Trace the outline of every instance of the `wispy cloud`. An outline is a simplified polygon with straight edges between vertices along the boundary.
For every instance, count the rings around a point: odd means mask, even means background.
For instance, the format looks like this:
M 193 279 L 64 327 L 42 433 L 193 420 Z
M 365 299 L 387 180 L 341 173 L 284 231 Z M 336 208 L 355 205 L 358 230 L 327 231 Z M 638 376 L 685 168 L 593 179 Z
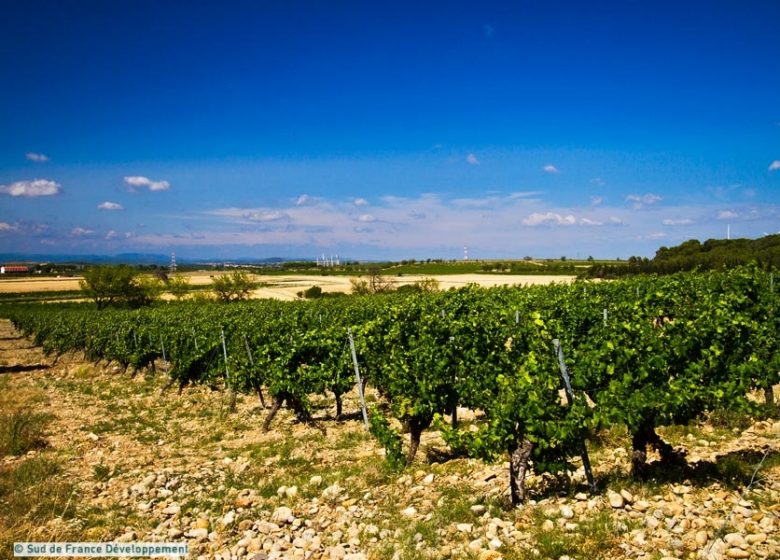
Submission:
M 98 209 L 109 211 L 117 211 L 124 210 L 124 208 L 121 204 L 109 201 L 105 201 L 97 206 Z
M 773 171 L 780 170 L 780 160 L 775 160 L 769 165 L 768 169 L 769 171 Z
M 590 196 L 591 204 L 594 206 L 598 206 L 602 204 L 604 200 L 604 197 L 600 196 L 592 196 L 591 198 Z
M 87 228 L 77 227 L 71 230 L 71 236 L 76 237 L 85 237 L 93 235 L 95 231 Z
M 550 211 L 552 212 L 539 212 L 533 213 L 526 218 L 522 220 L 523 225 L 535 227 L 538 226 L 584 226 L 588 227 L 601 226 L 612 226 L 623 225 L 623 220 L 616 216 L 582 217 L 578 217 L 571 213 L 566 214 Z
M 6 222 L 0 222 L 0 233 L 5 232 L 15 231 L 17 228 L 17 226 L 13 224 L 10 224 Z
M 254 222 L 272 222 L 282 220 L 289 218 L 289 215 L 278 210 L 272 210 L 270 211 L 260 211 L 248 212 L 243 216 L 248 220 Z
M 145 188 L 152 192 L 159 191 L 164 191 L 170 189 L 170 182 L 162 180 L 160 181 L 155 181 L 143 176 L 124 176 L 124 182 L 133 193 L 139 188 Z
M 721 220 L 732 219 L 736 218 L 740 215 L 739 214 L 731 210 L 723 210 L 725 211 L 720 211 L 717 216 L 717 218 Z
M 519 191 L 517 192 L 513 192 L 508 195 L 509 200 L 527 199 L 531 199 L 540 195 L 545 191 Z
M 750 219 L 750 207 L 733 207 L 720 204 L 676 206 L 658 204 L 654 195 L 637 194 L 630 202 L 649 203 L 644 211 L 637 212 L 621 197 L 611 204 L 589 205 L 586 198 L 581 206 L 564 206 L 545 200 L 534 191 L 518 192 L 487 190 L 484 194 L 458 198 L 444 193 L 426 193 L 413 196 L 373 195 L 369 207 L 356 206 L 354 197 L 314 198 L 308 197 L 299 203 L 297 198 L 288 199 L 280 205 L 216 208 L 209 211 L 183 215 L 187 229 L 144 229 L 123 245 L 147 249 L 184 246 L 193 251 L 216 250 L 223 246 L 240 253 L 239 247 L 267 247 L 269 251 L 294 251 L 298 255 L 315 254 L 327 250 L 362 258 L 377 258 L 381 255 L 450 254 L 457 256 L 465 244 L 474 250 L 474 255 L 491 255 L 556 254 L 564 247 L 622 247 L 615 255 L 636 254 L 636 241 L 643 241 L 643 251 L 651 252 L 663 233 L 667 243 L 677 243 L 692 237 L 704 238 L 711 233 L 712 222 L 719 212 L 740 212 L 740 221 L 751 220 L 766 231 L 780 216 L 780 207 L 759 208 L 761 215 Z M 105 232 L 99 231 L 92 239 L 96 242 Z M 112 244 L 124 242 L 120 234 Z
M 661 201 L 662 197 L 658 195 L 650 193 L 642 195 L 633 194 L 625 197 L 626 202 L 631 202 L 634 209 L 640 209 L 648 205 L 653 205 Z
M 44 179 L 37 179 L 30 181 L 18 181 L 8 185 L 0 185 L 0 193 L 15 197 L 31 197 L 50 196 L 59 194 L 62 190 L 61 185 L 53 181 Z
M 476 155 L 472 153 L 469 153 L 466 157 L 466 161 L 471 165 L 478 165 L 481 163 L 480 162 Z
M 313 202 L 313 198 L 307 194 L 302 194 L 296 198 L 295 205 L 298 206 L 303 206 L 309 204 Z
M 572 214 L 564 215 L 552 212 L 546 212 L 544 213 L 533 213 L 526 218 L 522 220 L 522 224 L 529 226 L 552 225 L 576 225 L 577 221 L 576 217 Z
M 42 163 L 40 162 L 47 162 L 51 159 L 47 155 L 40 153 L 33 152 L 29 152 L 25 154 L 26 159 L 30 161 Z
M 591 178 L 590 183 L 596 186 L 604 186 L 606 185 L 606 181 L 600 177 L 596 177 L 592 179 Z
M 548 164 L 543 167 L 543 171 L 549 174 L 559 174 L 561 173 L 559 169 L 554 165 L 550 164 Z
M 364 198 L 356 198 L 352 201 L 354 205 L 359 207 L 363 206 L 367 206 L 369 204 L 367 200 Z

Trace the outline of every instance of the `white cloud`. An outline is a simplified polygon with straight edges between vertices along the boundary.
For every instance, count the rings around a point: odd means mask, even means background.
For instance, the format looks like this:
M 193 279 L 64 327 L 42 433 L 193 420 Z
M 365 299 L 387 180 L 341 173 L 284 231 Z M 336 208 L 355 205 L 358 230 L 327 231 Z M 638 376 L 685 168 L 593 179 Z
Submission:
M 597 177 L 590 180 L 590 183 L 597 186 L 605 186 L 607 182 L 600 177 Z
M 639 239 L 652 240 L 657 240 L 662 239 L 667 237 L 667 234 L 663 232 L 655 232 L 640 237 Z
M 296 195 L 278 204 L 253 207 L 224 207 L 183 215 L 187 228 L 169 234 L 139 228 L 131 241 L 125 241 L 123 228 L 113 241 L 102 240 L 107 230 L 91 226 L 98 231 L 93 238 L 70 239 L 74 242 L 101 240 L 108 248 L 122 242 L 122 249 L 146 251 L 153 247 L 168 251 L 175 247 L 203 247 L 204 254 L 213 254 L 222 247 L 227 251 L 242 252 L 237 247 L 266 247 L 270 253 L 294 250 L 296 255 L 349 254 L 357 258 L 379 258 L 392 255 L 400 259 L 405 255 L 462 255 L 462 246 L 469 246 L 471 254 L 508 258 L 519 254 L 560 255 L 561 247 L 589 246 L 595 253 L 616 256 L 636 255 L 639 242 L 649 255 L 654 248 L 671 240 L 678 242 L 687 237 L 708 238 L 719 211 L 732 210 L 758 231 L 776 231 L 780 205 L 763 205 L 761 217 L 751 220 L 749 207 L 715 204 L 671 205 L 666 199 L 641 211 L 633 210 L 623 196 L 604 194 L 606 200 L 598 206 L 591 206 L 589 196 L 601 193 L 588 191 L 577 206 L 563 206 L 536 196 L 514 196 L 512 189 L 468 193 L 469 198 L 459 198 L 451 193 L 427 193 L 404 197 L 373 193 L 368 207 L 354 206 L 355 196 L 327 198 L 311 197 L 309 205 L 296 205 Z M 680 220 L 692 218 L 692 225 L 662 226 L 663 219 Z M 653 238 L 659 232 L 668 234 L 665 238 Z M 648 191 L 636 193 L 641 198 Z
M 31 152 L 27 152 L 25 156 L 27 160 L 35 162 L 48 162 L 50 158 L 46 154 Z
M 773 171 L 780 170 L 780 160 L 775 160 L 769 165 L 768 169 L 769 171 Z
M 13 231 L 17 229 L 17 226 L 10 224 L 6 222 L 0 222 L 0 232 L 6 232 Z
M 466 161 L 471 165 L 478 165 L 481 163 L 480 162 L 475 154 L 471 153 L 469 153 L 466 157 Z
M 0 186 L 0 193 L 15 197 L 23 196 L 24 197 L 33 197 L 57 195 L 61 192 L 61 185 L 51 180 L 39 179 L 29 181 L 18 181 L 8 185 L 4 185 Z
M 520 191 L 514 192 L 509 194 L 508 198 L 512 200 L 523 199 L 529 199 L 537 196 L 544 193 L 542 191 Z
M 593 196 L 590 198 L 592 206 L 597 206 L 603 203 L 604 199 L 604 197 L 600 196 Z
M 303 206 L 313 201 L 313 198 L 306 194 L 302 194 L 296 199 L 295 204 L 297 206 Z
M 106 233 L 105 238 L 107 240 L 112 240 L 118 237 L 119 237 L 119 233 L 114 230 L 110 230 Z
M 135 192 L 137 188 L 146 188 L 151 192 L 168 190 L 171 184 L 167 181 L 155 181 L 143 176 L 124 176 L 124 181 L 129 187 L 131 191 Z
M 244 216 L 247 220 L 255 222 L 271 222 L 289 218 L 289 217 L 286 213 L 276 210 L 271 210 L 269 211 L 257 211 L 247 212 Z
M 632 207 L 635 209 L 641 209 L 643 206 L 656 204 L 656 203 L 661 201 L 662 197 L 658 195 L 650 193 L 646 193 L 648 194 L 640 195 L 633 194 L 625 197 L 625 201 L 633 203 Z
M 577 221 L 575 217 L 572 214 L 564 215 L 552 212 L 548 212 L 544 213 L 533 213 L 523 220 L 522 223 L 529 226 L 550 225 L 575 225 Z
M 667 226 L 675 226 L 690 225 L 694 223 L 693 219 L 685 218 L 681 218 L 679 219 L 664 219 L 662 223 Z
M 364 198 L 355 198 L 353 202 L 354 206 L 366 206 L 370 203 Z
M 738 217 L 738 214 L 736 212 L 729 210 L 719 211 L 717 218 L 722 220 L 729 219 L 733 219 Z
M 95 233 L 94 230 L 89 229 L 85 228 L 77 227 L 71 230 L 71 236 L 76 237 L 84 237 L 89 236 Z
M 124 209 L 121 204 L 108 201 L 105 201 L 97 206 L 98 209 L 110 211 L 118 211 Z
M 560 174 L 560 170 L 554 165 L 550 164 L 548 164 L 543 167 L 543 171 L 549 174 Z

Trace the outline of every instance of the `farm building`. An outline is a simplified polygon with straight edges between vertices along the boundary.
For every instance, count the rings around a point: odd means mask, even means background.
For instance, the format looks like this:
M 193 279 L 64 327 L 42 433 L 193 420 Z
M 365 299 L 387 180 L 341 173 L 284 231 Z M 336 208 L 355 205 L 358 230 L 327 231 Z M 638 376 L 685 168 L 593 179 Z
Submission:
M 21 265 L 4 265 L 0 267 L 0 274 L 25 274 L 29 273 L 29 267 Z

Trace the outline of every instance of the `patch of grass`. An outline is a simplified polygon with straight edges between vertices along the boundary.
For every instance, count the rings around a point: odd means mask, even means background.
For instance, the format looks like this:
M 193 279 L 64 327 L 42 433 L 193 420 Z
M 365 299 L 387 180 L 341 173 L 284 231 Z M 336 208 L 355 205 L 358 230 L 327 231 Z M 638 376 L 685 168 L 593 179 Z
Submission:
M 448 525 L 453 523 L 470 522 L 474 522 L 475 516 L 469 508 L 474 504 L 472 495 L 467 489 L 454 486 L 441 487 L 441 497 L 434 514 L 434 519 L 439 523 L 443 525 Z
M 169 437 L 167 425 L 163 419 L 158 418 L 159 410 L 145 408 L 142 404 L 128 403 L 123 410 L 124 414 L 109 416 L 105 419 L 100 420 L 85 428 L 85 430 L 99 435 L 109 433 L 131 435 L 140 443 L 148 444 Z
M 27 409 L 22 409 L 0 416 L 0 456 L 11 455 L 22 455 L 33 449 L 39 449 L 46 446 L 45 433 L 46 428 L 53 418 L 51 414 L 35 413 Z
M 719 457 L 715 465 L 716 472 L 715 477 L 729 487 L 736 488 L 754 483 L 760 483 L 767 472 L 780 464 L 780 453 L 738 452 Z
M 715 427 L 730 429 L 736 428 L 743 430 L 751 426 L 753 422 L 753 417 L 745 411 L 737 411 L 725 409 L 717 409 L 709 412 L 707 419 L 710 424 Z
M 609 427 L 602 429 L 594 433 L 592 437 L 588 440 L 588 449 L 592 452 L 597 452 L 603 450 L 619 448 L 624 448 L 630 445 L 631 440 L 628 434 L 627 428 L 621 424 L 614 424 Z
M 717 409 L 708 414 L 707 420 L 713 427 L 727 429 L 735 429 L 744 430 L 752 426 L 755 421 L 759 421 L 780 418 L 780 407 L 776 404 L 754 403 L 749 411 L 743 410 Z
M 80 538 L 90 541 L 99 541 L 110 540 L 122 531 L 125 527 L 132 526 L 137 530 L 149 525 L 149 517 L 140 517 L 123 505 L 115 502 L 103 507 L 89 507 L 79 510 L 79 519 L 82 523 L 82 530 Z
M 105 482 L 121 474 L 122 470 L 118 466 L 110 467 L 102 462 L 93 466 L 93 475 L 95 479 L 100 482 Z
M 369 433 L 362 429 L 345 431 L 340 434 L 334 445 L 335 449 L 354 449 L 361 446 L 370 439 Z
M 595 558 L 612 557 L 619 552 L 619 536 L 628 530 L 628 526 L 622 526 L 613 519 L 610 511 L 603 511 L 579 522 L 576 530 L 569 532 L 556 524 L 552 530 L 546 531 L 542 530 L 541 525 L 546 518 L 543 514 L 534 512 L 535 526 L 532 530 L 534 546 L 535 550 L 516 550 L 505 557 L 519 560 L 532 558 L 557 560 L 561 556 L 567 555 L 578 558 Z
M 693 422 L 686 425 L 674 425 L 662 426 L 657 429 L 658 434 L 666 441 L 671 444 L 686 447 L 698 445 L 700 440 L 710 443 L 720 443 L 726 440 L 733 439 L 735 435 L 731 428 L 726 425 L 720 425 L 716 426 L 700 422 Z
M 10 551 L 10 543 L 14 541 L 28 540 L 27 537 L 40 533 L 44 524 L 57 518 L 72 519 L 76 513 L 75 487 L 60 477 L 62 471 L 60 465 L 48 457 L 35 457 L 16 464 L 0 468 L 0 548 L 4 551 Z

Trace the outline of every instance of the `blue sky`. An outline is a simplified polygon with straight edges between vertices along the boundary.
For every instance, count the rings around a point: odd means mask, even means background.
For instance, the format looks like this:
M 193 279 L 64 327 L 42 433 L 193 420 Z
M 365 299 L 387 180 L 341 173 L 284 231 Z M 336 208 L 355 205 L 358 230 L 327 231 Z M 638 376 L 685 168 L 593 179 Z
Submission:
M 0 3 L 0 252 L 67 253 L 175 252 L 184 257 L 315 257 L 324 253 L 356 258 L 460 258 L 466 245 L 472 258 L 651 256 L 658 247 L 697 238 L 725 237 L 728 224 L 734 237 L 757 237 L 780 230 L 780 5 L 777 1 L 453 2 L 359 2 L 51 1 L 27 0 Z

